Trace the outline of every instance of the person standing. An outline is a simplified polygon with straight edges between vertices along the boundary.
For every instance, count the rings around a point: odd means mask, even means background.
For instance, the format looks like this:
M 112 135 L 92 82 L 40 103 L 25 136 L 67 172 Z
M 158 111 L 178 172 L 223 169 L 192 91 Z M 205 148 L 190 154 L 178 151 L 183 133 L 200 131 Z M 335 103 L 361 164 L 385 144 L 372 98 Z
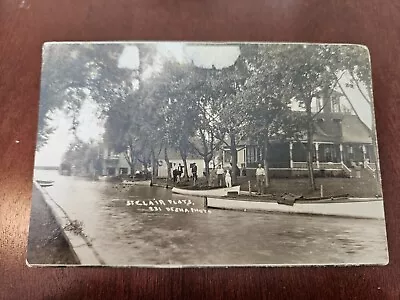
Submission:
M 264 182 L 265 176 L 266 175 L 265 170 L 260 163 L 259 165 L 258 163 L 258 167 L 256 170 L 256 174 L 257 190 L 257 194 L 260 195 L 263 193 Z
M 217 169 L 217 179 L 218 185 L 219 187 L 223 187 L 223 181 L 224 171 L 222 167 L 222 165 L 219 165 Z
M 173 171 L 173 182 L 176 183 L 177 183 L 178 173 L 179 173 L 175 163 L 174 162 Z
M 197 167 L 196 163 L 193 163 L 192 166 L 191 170 L 192 172 L 193 180 L 193 184 L 195 185 L 197 181 L 198 178 L 197 173 Z
M 246 177 L 247 173 L 247 171 L 245 165 L 246 164 L 242 164 L 241 171 L 241 176 Z
M 232 187 L 232 183 L 230 171 L 228 170 L 227 169 L 225 176 L 225 183 L 227 188 Z
M 179 163 L 178 168 L 179 174 L 178 178 L 179 176 L 178 180 L 181 181 L 182 177 L 182 176 L 184 172 L 183 166 Z

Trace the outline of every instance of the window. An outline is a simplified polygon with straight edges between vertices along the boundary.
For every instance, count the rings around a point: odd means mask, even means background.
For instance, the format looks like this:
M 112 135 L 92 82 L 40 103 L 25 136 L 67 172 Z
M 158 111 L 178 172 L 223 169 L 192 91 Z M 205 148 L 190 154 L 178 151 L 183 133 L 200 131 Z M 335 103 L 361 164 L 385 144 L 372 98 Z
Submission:
M 340 113 L 341 111 L 340 102 L 340 98 L 338 98 L 330 100 L 332 101 L 332 112 L 336 113 Z
M 257 162 L 263 159 L 260 157 L 261 153 L 257 147 L 252 146 L 248 146 L 246 150 L 246 159 L 247 163 L 252 163 Z

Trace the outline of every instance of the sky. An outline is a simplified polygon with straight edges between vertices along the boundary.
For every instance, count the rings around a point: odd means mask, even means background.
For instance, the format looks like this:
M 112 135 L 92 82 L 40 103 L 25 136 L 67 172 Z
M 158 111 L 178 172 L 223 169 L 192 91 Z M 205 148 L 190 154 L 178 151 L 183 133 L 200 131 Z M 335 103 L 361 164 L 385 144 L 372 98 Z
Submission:
M 201 45 L 190 45 L 178 42 L 172 43 L 167 42 L 157 44 L 157 55 L 153 66 L 145 71 L 144 77 L 146 78 L 161 69 L 163 60 L 168 59 L 174 59 L 180 62 L 188 62 L 193 61 L 195 65 L 202 67 L 210 68 L 214 65 L 217 68 L 223 68 L 232 65 L 236 60 L 240 53 L 238 46 L 226 45 L 211 46 Z M 71 119 L 61 112 L 56 112 L 53 116 L 53 121 L 51 125 L 56 129 L 45 146 L 36 152 L 35 161 L 35 166 L 59 166 L 62 160 L 64 154 L 69 145 L 73 140 L 73 136 L 70 131 L 71 125 Z M 89 98 L 84 101 L 79 120 L 80 122 L 77 133 L 78 137 L 84 141 L 88 141 L 91 139 L 100 140 L 104 130 L 103 126 L 104 120 L 99 120 L 96 104 Z M 349 88 L 345 88 L 346 92 L 349 96 L 357 112 L 364 123 L 371 128 L 372 120 L 370 108 L 357 90 Z M 133 45 L 127 44 L 118 62 L 118 67 L 122 68 L 137 69 L 139 63 L 138 56 L 138 49 Z M 343 87 L 346 79 L 342 79 Z

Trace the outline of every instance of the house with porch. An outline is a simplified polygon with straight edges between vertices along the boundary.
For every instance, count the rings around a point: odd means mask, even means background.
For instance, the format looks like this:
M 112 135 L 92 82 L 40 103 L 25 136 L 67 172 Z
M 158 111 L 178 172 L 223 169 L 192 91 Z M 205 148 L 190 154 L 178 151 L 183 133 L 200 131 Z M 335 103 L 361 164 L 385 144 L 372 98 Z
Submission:
M 351 168 L 356 164 L 361 164 L 367 168 L 373 173 L 376 159 L 372 141 L 371 129 L 366 126 L 357 116 L 349 113 L 320 113 L 314 123 L 314 134 L 313 138 L 314 144 L 313 167 L 316 174 L 320 174 L 338 176 L 349 176 L 351 173 Z M 300 176 L 307 174 L 307 142 L 305 134 L 304 138 L 299 140 L 271 141 L 268 150 L 268 155 L 267 160 L 271 176 L 281 177 Z M 238 167 L 245 167 L 248 173 L 253 173 L 258 164 L 263 162 L 263 155 L 262 150 L 257 144 L 247 141 L 238 145 Z M 224 165 L 228 165 L 231 161 L 231 157 L 229 148 L 223 148 L 223 157 Z

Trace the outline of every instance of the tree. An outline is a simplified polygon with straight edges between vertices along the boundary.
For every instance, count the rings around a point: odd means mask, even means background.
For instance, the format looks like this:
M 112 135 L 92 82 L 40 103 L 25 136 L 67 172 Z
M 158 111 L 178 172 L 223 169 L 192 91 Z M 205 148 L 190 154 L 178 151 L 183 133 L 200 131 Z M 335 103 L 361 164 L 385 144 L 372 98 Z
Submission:
M 157 101 L 161 111 L 164 113 L 164 121 L 163 129 L 165 145 L 178 151 L 182 159 L 184 167 L 184 177 L 188 179 L 188 172 L 187 159 L 190 153 L 190 139 L 194 134 L 198 118 L 197 108 L 195 104 L 195 97 L 193 92 L 197 90 L 202 83 L 193 80 L 193 70 L 192 66 L 175 62 L 165 62 L 162 73 L 152 79 L 154 87 L 151 97 Z M 164 148 L 164 154 L 168 150 Z
M 282 67 L 287 72 L 289 80 L 289 85 L 293 97 L 305 107 L 305 119 L 307 126 L 306 130 L 307 142 L 307 161 L 310 189 L 316 189 L 316 186 L 313 172 L 314 150 L 314 143 L 313 139 L 314 133 L 314 123 L 316 115 L 320 113 L 322 109 L 315 114 L 312 110 L 312 103 L 322 95 L 329 98 L 337 83 L 337 77 L 333 75 L 332 70 L 337 70 L 338 62 L 340 56 L 338 50 L 338 46 L 323 45 L 320 44 L 316 45 L 286 45 L 287 49 L 285 55 L 285 63 Z
M 127 100 L 114 105 L 107 113 L 107 119 L 105 125 L 105 145 L 117 153 L 123 153 L 125 158 L 129 165 L 132 173 L 135 170 L 137 158 L 142 150 L 143 145 L 139 145 L 139 139 L 137 135 L 140 124 L 140 119 L 139 121 L 140 113 L 135 109 L 138 105 L 138 97 L 135 97 L 135 94 L 131 94 Z
M 39 110 L 39 125 L 38 148 L 45 144 L 52 131 L 50 124 L 50 113 L 58 109 L 62 109 L 76 121 L 81 107 L 85 99 L 90 97 L 105 110 L 109 108 L 122 97 L 125 97 L 131 90 L 132 70 L 122 68 L 118 68 L 118 60 L 124 48 L 122 45 L 114 44 L 86 44 L 72 43 L 54 44 L 50 43 L 45 45 L 43 53 L 42 78 L 41 85 L 41 98 Z M 78 125 L 76 122 L 73 127 Z
M 103 116 L 107 115 L 108 110 L 124 99 L 136 89 L 131 82 L 139 82 L 139 88 L 143 79 L 144 73 L 153 62 L 155 51 L 154 45 L 141 43 L 134 45 L 138 48 L 139 56 L 139 65 L 136 71 L 131 68 L 119 67 L 119 60 L 126 46 L 113 43 L 106 44 L 98 43 L 85 44 L 77 43 L 68 43 L 56 44 L 50 43 L 45 45 L 43 53 L 43 59 L 41 89 L 41 98 L 39 110 L 39 124 L 38 149 L 46 143 L 49 136 L 54 130 L 50 125 L 50 113 L 58 109 L 62 110 L 73 118 L 72 130 L 78 127 L 77 118 L 81 107 L 86 98 L 91 98 L 100 108 Z
M 81 175 L 87 176 L 89 175 L 95 178 L 101 173 L 102 169 L 99 152 L 99 145 L 92 141 L 87 142 L 77 139 L 72 143 L 71 143 L 68 149 L 65 153 L 63 157 L 63 164 L 67 163 L 68 164 L 75 167 L 76 172 Z
M 223 144 L 229 148 L 231 156 L 231 161 L 233 169 L 232 176 L 232 182 L 235 186 L 237 182 L 237 173 L 236 171 L 238 158 L 237 155 L 237 144 L 244 138 L 246 134 L 243 126 L 249 121 L 246 112 L 247 105 L 244 98 L 241 94 L 243 90 L 246 80 L 249 78 L 250 74 L 245 62 L 245 51 L 242 51 L 239 57 L 232 66 L 218 70 L 213 68 L 212 72 L 211 89 L 214 93 L 214 110 L 218 112 L 213 121 L 216 138 Z
M 300 130 L 300 122 L 296 119 L 296 114 L 291 111 L 291 94 L 292 92 L 290 88 L 291 74 L 285 72 L 286 57 L 291 49 L 283 45 L 251 45 L 242 50 L 246 55 L 245 61 L 251 74 L 248 80 L 246 80 L 241 96 L 245 101 L 244 109 L 247 120 L 245 127 L 250 139 L 257 142 L 262 150 L 264 168 L 266 172 L 265 179 L 266 187 L 269 186 L 268 166 L 269 148 L 271 140 L 285 140 L 289 138 L 293 138 Z
M 346 87 L 357 89 L 366 103 L 370 108 L 372 121 L 371 126 L 371 134 L 373 150 L 377 159 L 378 155 L 378 149 L 376 131 L 376 126 L 374 116 L 374 109 L 372 89 L 372 81 L 370 57 L 368 49 L 366 47 L 358 45 L 348 46 L 343 46 L 340 50 L 341 63 L 338 66 L 342 71 L 347 72 L 350 76 L 350 81 L 346 85 Z M 377 183 L 377 188 L 378 194 L 382 195 L 382 187 L 379 179 L 380 175 L 377 162 L 375 170 L 375 176 Z M 345 90 L 340 82 L 337 83 L 343 95 L 351 106 L 358 117 L 358 114 Z
M 193 109 L 197 116 L 193 123 L 195 127 L 194 133 L 191 139 L 189 140 L 192 151 L 202 157 L 205 165 L 205 174 L 207 182 L 209 181 L 209 165 L 214 156 L 216 149 L 218 149 L 222 143 L 222 141 L 217 139 L 218 125 L 220 111 L 218 105 L 218 93 L 216 93 L 213 87 L 214 81 L 214 70 L 197 67 L 192 64 L 191 67 L 191 79 L 192 83 L 189 87 L 188 92 L 191 95 L 193 103 Z

